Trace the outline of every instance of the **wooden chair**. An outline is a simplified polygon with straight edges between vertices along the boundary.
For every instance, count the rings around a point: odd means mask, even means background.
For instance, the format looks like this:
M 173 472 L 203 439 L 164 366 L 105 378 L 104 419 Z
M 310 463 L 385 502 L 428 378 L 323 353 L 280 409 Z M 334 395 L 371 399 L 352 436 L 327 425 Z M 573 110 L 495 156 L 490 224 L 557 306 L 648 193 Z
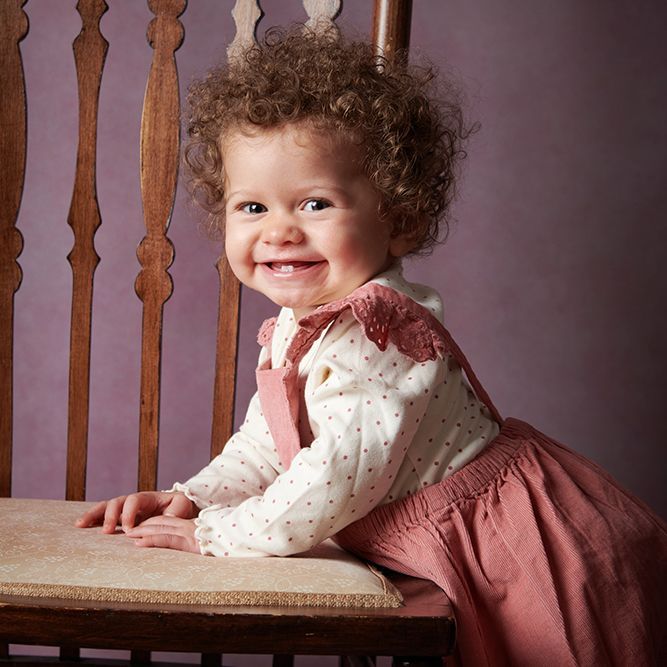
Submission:
M 396 664 L 430 664 L 453 651 L 454 625 L 451 608 L 444 594 L 429 582 L 392 574 L 388 575 L 404 596 L 405 605 L 397 609 L 285 607 L 232 607 L 204 605 L 159 605 L 64 600 L 0 595 L 0 663 L 31 664 L 30 659 L 11 657 L 8 644 L 60 646 L 60 664 L 81 664 L 78 647 L 132 650 L 132 664 L 150 663 L 150 650 L 202 652 L 202 665 L 220 665 L 222 653 L 274 654 L 274 665 L 291 665 L 293 655 L 342 655 L 347 664 L 371 664 L 374 660 L 362 656 L 394 655 Z M 176 190 L 179 155 L 179 98 L 175 54 L 184 36 L 179 17 L 186 8 L 186 0 L 147 0 L 155 18 L 147 29 L 153 53 L 141 121 L 141 186 L 146 234 L 137 252 L 141 266 L 135 287 L 143 308 L 138 490 L 156 488 L 163 304 L 173 291 L 169 272 L 174 247 L 166 234 Z M 68 257 L 73 275 L 69 376 L 66 500 L 85 500 L 89 407 L 93 278 L 98 261 L 93 239 L 101 220 L 96 193 L 96 156 L 98 100 L 107 46 L 98 26 L 108 4 L 102 0 L 79 0 L 77 6 L 83 28 L 73 44 L 79 92 L 79 137 L 76 173 L 68 222 L 73 231 L 74 245 Z M 14 295 L 21 283 L 20 254 L 23 240 L 16 224 L 23 188 L 26 160 L 26 103 L 20 45 L 29 30 L 22 0 L 4 0 L 0 5 L 0 332 L 0 497 L 11 496 L 13 343 Z M 220 290 L 211 457 L 219 453 L 232 430 L 240 287 L 222 257 L 218 263 Z M 408 47 L 411 0 L 376 0 L 373 21 L 373 41 L 388 55 Z M 262 14 L 257 1 L 237 0 L 233 13 L 238 31 L 230 49 L 252 40 Z M 312 21 L 335 19 L 341 3 L 335 0 L 308 0 L 303 3 Z

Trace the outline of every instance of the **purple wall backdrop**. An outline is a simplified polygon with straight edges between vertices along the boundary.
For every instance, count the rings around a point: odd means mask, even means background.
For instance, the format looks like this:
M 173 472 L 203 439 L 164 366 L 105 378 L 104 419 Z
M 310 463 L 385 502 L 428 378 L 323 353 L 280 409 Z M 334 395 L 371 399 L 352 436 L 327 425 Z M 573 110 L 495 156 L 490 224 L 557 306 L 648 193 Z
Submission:
M 408 265 L 407 274 L 437 286 L 446 297 L 448 323 L 504 414 L 522 417 L 602 464 L 632 490 L 667 516 L 663 430 L 667 327 L 663 254 L 666 243 L 667 196 L 665 189 L 667 80 L 665 76 L 667 5 L 655 1 L 527 3 L 447 1 L 414 3 L 413 47 L 456 77 L 467 89 L 469 117 L 483 125 L 473 139 L 456 209 L 458 221 L 447 244 L 427 260 Z M 74 1 L 32 0 L 25 7 L 32 28 L 22 44 L 29 105 L 29 141 L 26 185 L 18 224 L 25 238 L 23 284 L 16 297 L 14 494 L 59 499 L 64 493 L 70 270 L 66 260 L 73 238 L 66 223 L 75 166 L 77 126 L 76 81 L 70 44 L 81 29 Z M 95 277 L 92 396 L 88 498 L 103 498 L 131 490 L 136 485 L 140 304 L 132 288 L 139 267 L 134 252 L 144 233 L 138 178 L 139 118 L 151 53 L 144 34 L 151 15 L 144 2 L 113 0 L 101 28 L 110 44 L 101 93 L 98 185 L 103 224 L 95 239 L 102 261 Z M 178 252 L 172 270 L 176 289 L 165 310 L 160 482 L 164 487 L 197 471 L 208 460 L 217 290 L 214 263 L 218 248 L 198 233 L 181 187 L 169 232 Z M 234 29 L 229 14 L 233 0 L 195 0 L 182 17 L 187 38 L 177 55 L 182 86 L 221 56 Z M 253 390 L 256 326 L 275 309 L 260 296 L 244 292 L 237 420 Z M 266 2 L 264 26 L 303 18 L 298 1 Z M 345 26 L 362 36 L 368 33 L 370 0 L 347 2 Z
M 437 286 L 446 298 L 448 323 L 504 415 L 521 416 L 604 466 L 665 516 L 667 509 L 663 439 L 667 325 L 663 255 L 666 239 L 667 80 L 665 76 L 667 4 L 652 1 L 528 3 L 447 1 L 414 3 L 413 46 L 459 80 L 467 90 L 469 117 L 483 126 L 472 140 L 450 240 L 429 259 L 407 265 L 408 276 Z M 76 83 L 71 44 L 81 28 L 74 1 L 32 0 L 25 7 L 32 27 L 22 44 L 29 109 L 29 140 L 26 185 L 18 224 L 25 238 L 23 283 L 16 297 L 14 494 L 20 496 L 60 498 L 64 493 L 70 270 L 66 257 L 73 239 L 66 221 L 74 175 L 77 128 Z M 139 268 L 134 251 L 144 234 L 138 176 L 140 110 L 151 54 L 144 34 L 152 13 L 137 0 L 113 0 L 101 26 L 110 44 L 101 93 L 98 187 L 103 223 L 95 239 L 102 261 L 95 276 L 92 399 L 88 496 L 95 500 L 131 490 L 136 484 L 140 303 L 132 289 Z M 164 487 L 197 471 L 208 460 L 217 290 L 214 263 L 218 248 L 199 234 L 181 186 L 169 233 L 178 251 L 171 271 L 176 289 L 165 310 L 160 482 Z M 230 0 L 195 0 L 182 17 L 187 36 L 177 55 L 182 87 L 221 55 L 233 31 Z M 237 420 L 253 390 L 256 326 L 275 309 L 259 296 L 244 291 Z M 264 26 L 303 18 L 299 2 L 266 2 Z M 368 33 L 370 1 L 347 2 L 345 25 L 360 36 Z

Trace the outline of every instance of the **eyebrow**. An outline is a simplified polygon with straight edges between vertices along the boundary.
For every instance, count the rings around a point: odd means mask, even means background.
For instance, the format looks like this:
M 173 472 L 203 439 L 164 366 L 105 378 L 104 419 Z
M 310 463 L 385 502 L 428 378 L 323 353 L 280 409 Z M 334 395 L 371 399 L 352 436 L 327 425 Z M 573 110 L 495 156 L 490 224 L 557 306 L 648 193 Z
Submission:
M 349 190 L 345 188 L 332 185 L 325 185 L 315 183 L 311 184 L 305 184 L 300 189 L 306 193 L 321 191 L 334 193 L 340 196 L 347 196 Z M 237 197 L 244 199 L 248 198 L 251 199 L 257 198 L 257 196 L 252 190 L 246 189 L 239 189 L 226 193 L 225 200 L 228 200 Z
M 235 190 L 231 192 L 225 193 L 225 201 L 235 197 L 239 197 L 243 199 L 250 198 L 248 199 L 253 199 L 251 191 L 247 190 L 239 189 L 241 190 Z
M 334 185 L 330 185 L 313 182 L 314 183 L 306 183 L 298 189 L 303 192 L 303 196 L 324 196 L 331 194 L 341 197 L 348 197 L 351 189 Z
M 333 192 L 344 195 L 347 191 L 347 189 L 341 187 L 330 185 L 311 184 L 304 186 L 304 190 L 310 191 L 313 190 L 323 190 Z

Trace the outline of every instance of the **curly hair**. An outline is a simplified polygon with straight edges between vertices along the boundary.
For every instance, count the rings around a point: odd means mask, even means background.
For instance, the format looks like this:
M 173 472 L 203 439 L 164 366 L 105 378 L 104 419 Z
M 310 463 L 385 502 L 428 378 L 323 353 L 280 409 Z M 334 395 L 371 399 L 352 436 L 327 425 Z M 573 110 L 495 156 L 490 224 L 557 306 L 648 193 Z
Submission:
M 434 68 L 407 66 L 402 58 L 386 59 L 365 42 L 345 40 L 336 30 L 315 31 L 296 25 L 288 30 L 270 29 L 262 41 L 192 84 L 188 96 L 190 114 L 187 120 L 188 139 L 183 157 L 189 172 L 189 188 L 196 202 L 208 213 L 207 232 L 217 238 L 224 232 L 224 158 L 221 141 L 232 132 L 275 128 L 294 123 L 307 123 L 319 131 L 341 133 L 360 147 L 362 169 L 381 197 L 379 216 L 392 222 L 392 235 L 406 235 L 413 244 L 412 254 L 426 254 L 448 233 L 449 207 L 453 197 L 458 163 L 466 154 L 461 145 L 471 131 L 465 127 L 457 94 L 450 87 L 447 100 L 436 101 Z

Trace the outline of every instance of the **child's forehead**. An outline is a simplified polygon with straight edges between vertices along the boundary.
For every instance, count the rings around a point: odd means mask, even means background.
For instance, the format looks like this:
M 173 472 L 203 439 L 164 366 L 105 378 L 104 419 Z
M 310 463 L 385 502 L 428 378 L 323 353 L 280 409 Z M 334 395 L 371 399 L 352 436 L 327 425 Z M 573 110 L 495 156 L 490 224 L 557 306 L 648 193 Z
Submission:
M 300 148 L 311 148 L 327 153 L 340 150 L 349 151 L 350 159 L 356 154 L 360 143 L 348 133 L 332 128 L 319 125 L 311 121 L 301 121 L 268 127 L 241 125 L 223 131 L 220 140 L 221 147 L 223 154 L 239 142 L 245 143 L 250 142 L 260 148 L 263 143 L 278 140 L 282 143 L 291 144 Z

